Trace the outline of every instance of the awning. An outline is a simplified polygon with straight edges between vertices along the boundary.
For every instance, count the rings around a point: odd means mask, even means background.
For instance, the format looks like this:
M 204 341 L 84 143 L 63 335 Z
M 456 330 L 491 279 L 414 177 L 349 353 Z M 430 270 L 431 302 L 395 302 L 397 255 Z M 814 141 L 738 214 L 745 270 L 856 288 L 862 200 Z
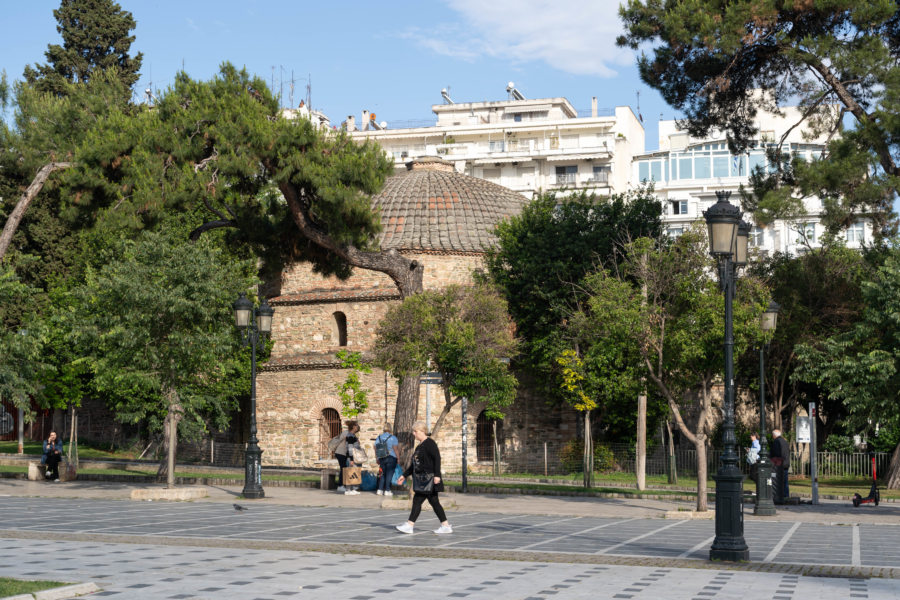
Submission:
M 478 159 L 474 160 L 473 165 L 479 165 L 504 164 L 533 162 L 534 158 L 529 156 L 524 156 L 522 157 L 508 157 L 486 158 Z
M 611 154 L 607 151 L 602 151 L 592 154 L 565 154 L 553 155 L 546 157 L 548 162 L 560 162 L 578 160 L 598 160 L 608 158 Z
M 546 112 L 550 110 L 552 106 L 549 104 L 536 104 L 538 105 L 516 106 L 506 107 L 503 113 L 510 114 L 515 114 L 537 112 Z

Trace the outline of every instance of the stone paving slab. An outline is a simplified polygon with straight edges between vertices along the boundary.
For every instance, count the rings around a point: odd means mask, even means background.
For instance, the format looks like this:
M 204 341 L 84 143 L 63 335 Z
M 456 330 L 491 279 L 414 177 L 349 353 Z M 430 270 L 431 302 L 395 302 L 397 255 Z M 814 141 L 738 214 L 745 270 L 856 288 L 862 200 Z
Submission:
M 367 508 L 311 507 L 255 504 L 240 512 L 223 503 L 171 503 L 39 498 L 4 498 L 0 504 L 0 529 L 6 538 L 47 535 L 59 539 L 100 539 L 116 541 L 137 540 L 147 544 L 176 537 L 182 545 L 208 541 L 220 546 L 236 546 L 256 541 L 266 547 L 328 549 L 343 553 L 349 546 L 359 552 L 396 551 L 397 555 L 452 556 L 454 552 L 484 556 L 501 555 L 528 560 L 551 555 L 563 560 L 621 557 L 636 560 L 652 559 L 663 565 L 666 560 L 705 564 L 714 533 L 713 523 L 706 521 L 508 514 L 455 511 L 451 516 L 454 534 L 440 537 L 430 531 L 439 524 L 432 514 L 424 512 L 414 535 L 402 535 L 393 526 L 405 519 L 398 512 Z M 859 572 L 900 578 L 899 526 L 826 525 L 806 522 L 750 521 L 745 523 L 745 538 L 749 545 L 751 562 L 755 567 L 818 566 L 823 573 L 832 567 L 863 569 Z
M 85 598 L 160 600 L 261 600 L 343 598 L 354 600 L 372 600 L 392 597 L 431 600 L 454 598 L 519 600 L 588 599 L 744 600 L 751 598 L 782 600 L 844 600 L 855 597 L 882 600 L 899 598 L 896 580 L 841 577 L 814 577 L 792 574 L 644 566 L 627 566 L 456 558 L 388 557 L 289 551 L 274 546 L 268 549 L 189 547 L 68 541 L 62 554 L 59 541 L 42 539 L 6 539 L 0 554 L 3 575 L 27 579 L 47 576 L 47 552 L 59 557 L 54 573 L 72 581 L 93 581 L 103 589 Z

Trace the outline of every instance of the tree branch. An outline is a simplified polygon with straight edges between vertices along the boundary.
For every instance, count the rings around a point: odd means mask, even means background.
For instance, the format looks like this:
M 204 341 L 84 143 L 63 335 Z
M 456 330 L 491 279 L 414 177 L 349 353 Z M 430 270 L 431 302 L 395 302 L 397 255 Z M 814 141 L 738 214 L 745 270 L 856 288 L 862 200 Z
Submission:
M 4 258 L 13 236 L 17 229 L 29 205 L 41 190 L 50 174 L 54 171 L 66 169 L 71 167 L 75 164 L 71 162 L 53 162 L 43 166 L 38 172 L 31 183 L 20 198 L 6 222 L 0 235 L 0 262 Z
M 215 229 L 228 227 L 237 228 L 239 224 L 233 220 L 218 220 L 205 223 L 191 231 L 188 238 L 192 241 L 196 241 L 201 235 L 207 231 Z

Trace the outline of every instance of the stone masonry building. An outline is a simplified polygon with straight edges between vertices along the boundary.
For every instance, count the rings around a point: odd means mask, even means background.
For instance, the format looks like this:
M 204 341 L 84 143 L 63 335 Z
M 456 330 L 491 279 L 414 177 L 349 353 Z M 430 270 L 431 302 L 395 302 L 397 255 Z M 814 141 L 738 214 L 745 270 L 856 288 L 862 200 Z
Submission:
M 365 353 L 372 348 L 379 323 L 389 308 L 401 300 L 393 281 L 382 273 L 357 269 L 346 282 L 314 273 L 309 264 L 295 264 L 282 273 L 279 295 L 269 300 L 274 309 L 272 358 L 261 368 L 257 379 L 258 429 L 265 464 L 315 467 L 335 464 L 326 447 L 328 440 L 339 432 L 343 421 L 337 387 L 346 379 L 347 371 L 341 369 L 335 353 L 343 349 Z M 527 200 L 522 195 L 493 183 L 457 172 L 452 164 L 436 156 L 408 162 L 407 171 L 388 178 L 383 190 L 372 202 L 381 213 L 382 225 L 381 249 L 399 252 L 424 264 L 424 289 L 438 289 L 448 285 L 471 283 L 474 270 L 481 268 L 485 248 L 494 243 L 493 228 L 500 220 L 519 213 Z M 545 441 L 560 443 L 575 436 L 575 411 L 548 407 L 543 399 L 523 390 L 503 421 L 499 434 L 502 459 L 538 460 Z M 369 409 L 359 419 L 362 430 L 361 438 L 370 458 L 374 458 L 372 442 L 385 422 L 393 423 L 398 382 L 385 372 L 375 368 L 371 374 L 362 374 L 363 386 L 369 390 Z M 469 466 L 485 466 L 493 459 L 491 428 L 482 413 L 484 406 L 472 401 L 468 420 Z M 461 463 L 461 413 L 457 405 L 444 422 L 436 440 L 441 448 L 445 471 L 458 470 Z M 430 428 L 444 405 L 444 395 L 438 384 L 420 384 L 419 419 L 431 416 Z

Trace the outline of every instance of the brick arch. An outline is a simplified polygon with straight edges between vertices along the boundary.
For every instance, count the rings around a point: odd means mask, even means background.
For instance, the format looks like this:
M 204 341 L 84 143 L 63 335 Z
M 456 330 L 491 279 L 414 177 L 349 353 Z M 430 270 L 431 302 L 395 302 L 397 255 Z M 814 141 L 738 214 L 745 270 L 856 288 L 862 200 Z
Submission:
M 339 399 L 335 398 L 323 398 L 316 401 L 310 408 L 308 413 L 309 417 L 312 421 L 317 421 L 323 409 L 328 408 L 336 409 L 339 415 L 343 406 Z M 342 423 L 344 419 L 342 415 Z

